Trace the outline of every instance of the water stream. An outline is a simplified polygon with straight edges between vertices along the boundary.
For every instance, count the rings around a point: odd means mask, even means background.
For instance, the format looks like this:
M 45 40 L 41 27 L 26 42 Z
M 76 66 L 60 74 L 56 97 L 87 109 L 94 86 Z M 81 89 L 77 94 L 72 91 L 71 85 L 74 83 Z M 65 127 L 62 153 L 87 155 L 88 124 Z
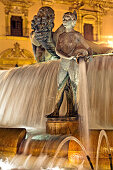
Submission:
M 60 144 L 57 149 L 52 161 L 52 163 L 50 167 L 51 168 L 52 168 L 56 158 L 57 158 L 57 156 L 61 149 L 64 144 L 68 141 L 73 140 L 79 145 L 80 145 L 81 148 L 85 154 L 86 157 L 87 155 L 87 153 L 85 148 L 77 138 L 72 136 L 68 136 L 70 137 L 66 137 Z
M 97 148 L 96 161 L 96 163 L 95 170 L 98 170 L 98 166 L 99 154 L 101 143 L 104 136 L 106 141 L 108 151 L 108 155 L 111 155 L 110 146 L 106 132 L 103 130 L 101 130 L 99 135 Z M 109 160 L 111 161 L 113 160 Z M 110 162 L 110 163 L 111 163 L 112 162 Z M 112 168 L 112 165 L 111 166 Z M 111 170 L 112 170 L 112 169 L 111 168 Z
M 50 61 L 50 62 L 38 64 L 31 65 L 10 70 L 1 72 L 0 75 L 0 125 L 7 126 L 24 126 L 37 127 L 37 128 L 41 127 L 45 127 L 45 115 L 50 113 L 54 110 L 56 93 L 57 91 L 57 77 L 59 65 L 59 61 Z M 84 114 L 82 116 L 87 123 L 85 123 L 88 130 L 88 122 L 89 124 L 89 128 L 112 128 L 113 123 L 112 120 L 113 106 L 112 108 L 113 98 L 113 88 L 112 84 L 113 80 L 113 57 L 111 56 L 104 57 L 100 57 L 93 59 L 93 61 L 88 64 L 87 73 L 87 78 L 85 72 L 86 68 L 84 63 L 80 63 L 80 93 L 80 114 Z M 88 95 L 89 101 L 87 98 L 87 92 L 88 90 Z M 84 81 L 84 86 L 82 85 Z M 86 116 L 88 113 L 88 117 Z
M 99 56 L 98 58 L 94 58 L 92 62 L 88 65 L 87 72 L 88 85 L 89 105 L 89 117 L 88 115 L 89 121 L 89 125 L 91 129 L 113 129 L 113 121 L 112 117 L 113 113 L 113 74 L 113 56 Z
M 57 88 L 57 74 L 59 65 L 59 61 L 51 61 L 51 62 L 39 64 L 36 64 L 19 68 L 17 68 L 7 71 L 1 73 L 0 76 L 0 125 L 7 126 L 18 126 L 16 125 L 23 126 L 40 127 L 44 127 L 45 125 L 45 114 L 50 113 L 54 110 L 55 100 Z
M 87 80 L 86 69 L 86 65 L 84 61 L 81 61 L 79 64 L 79 106 L 80 122 L 80 127 L 81 135 L 84 145 L 84 147 L 85 145 L 88 152 L 89 149 L 89 145 L 90 147 L 89 140 L 89 124 L 88 117 L 89 113 L 88 106 L 88 89 Z
M 45 127 L 45 115 L 52 112 L 54 110 L 56 93 L 57 93 L 57 75 L 59 67 L 59 61 L 50 61 L 50 62 L 21 67 L 22 68 L 16 68 L 8 71 L 4 71 L 0 73 L 0 126 L 5 127 L 17 127 L 26 126 L 33 127 L 37 129 Z M 82 133 L 86 138 L 82 137 L 85 139 L 85 147 L 87 147 L 87 152 L 89 151 L 88 147 L 91 146 L 88 144 L 89 138 L 89 131 L 88 133 L 89 128 L 98 129 L 113 129 L 113 121 L 112 117 L 113 111 L 113 88 L 112 84 L 113 80 L 113 56 L 101 57 L 101 55 L 98 59 L 94 59 L 87 67 L 87 77 L 86 74 L 86 68 L 84 62 L 80 63 L 80 86 L 79 90 L 80 104 L 80 110 L 81 124 Z M 60 149 L 66 141 L 71 139 L 75 140 L 75 137 L 67 137 L 61 143 L 54 158 L 54 160 L 49 158 L 46 154 L 41 153 L 39 157 L 35 158 L 35 160 L 33 156 L 26 157 L 25 155 L 21 155 L 21 161 L 25 160 L 23 169 L 26 167 L 30 159 L 35 163 L 34 166 L 40 168 L 50 167 L 52 161 L 54 162 Z M 97 153 L 97 157 L 96 170 L 98 169 L 98 160 L 100 144 L 103 136 L 105 136 L 107 144 L 108 142 L 106 135 L 102 130 L 99 140 L 99 143 Z M 12 160 L 12 164 L 18 160 L 18 156 Z M 81 146 L 85 153 L 87 154 L 83 146 Z M 63 159 L 62 158 L 62 162 L 68 161 Z M 76 142 L 80 144 L 76 138 Z M 30 141 L 28 141 L 28 147 Z M 27 150 L 25 147 L 25 153 Z M 43 146 L 46 148 L 48 146 Z

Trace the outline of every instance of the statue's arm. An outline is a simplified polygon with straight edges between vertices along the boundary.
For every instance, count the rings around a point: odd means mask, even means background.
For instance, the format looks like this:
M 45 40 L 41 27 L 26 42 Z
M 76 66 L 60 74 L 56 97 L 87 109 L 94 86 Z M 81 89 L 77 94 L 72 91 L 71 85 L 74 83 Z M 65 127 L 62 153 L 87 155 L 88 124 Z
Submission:
M 40 61 L 42 57 L 45 53 L 45 51 L 43 47 L 42 47 L 38 41 L 37 39 L 36 41 L 35 34 L 33 31 L 30 35 L 30 39 L 32 44 L 32 47 L 35 58 L 37 61 L 38 63 Z
M 56 49 L 56 54 L 61 58 L 67 59 L 70 60 L 74 58 L 74 56 L 73 56 L 69 57 L 71 56 L 67 57 L 67 55 L 65 55 L 60 49 L 60 51 Z
M 87 43 L 86 41 L 80 33 L 78 37 L 78 38 L 81 44 L 87 49 L 88 53 L 88 55 L 92 55 L 93 54 L 93 50 L 91 48 Z
M 36 40 L 35 36 L 35 32 L 34 32 L 30 34 L 30 37 L 31 43 L 38 47 L 39 46 L 40 46 L 39 42 Z

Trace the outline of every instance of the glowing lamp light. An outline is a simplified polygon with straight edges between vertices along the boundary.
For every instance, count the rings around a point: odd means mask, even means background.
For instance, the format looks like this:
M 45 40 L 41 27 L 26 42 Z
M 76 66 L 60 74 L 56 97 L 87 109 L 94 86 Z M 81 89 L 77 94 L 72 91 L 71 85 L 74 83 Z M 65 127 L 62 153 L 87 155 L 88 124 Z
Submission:
M 113 39 L 113 36 L 109 36 L 106 38 Z
M 113 41 L 109 40 L 107 42 L 109 47 L 112 47 L 113 49 Z
M 102 36 L 103 41 L 102 42 L 101 40 L 99 44 L 105 44 L 109 47 L 113 48 L 113 35 L 106 35 Z

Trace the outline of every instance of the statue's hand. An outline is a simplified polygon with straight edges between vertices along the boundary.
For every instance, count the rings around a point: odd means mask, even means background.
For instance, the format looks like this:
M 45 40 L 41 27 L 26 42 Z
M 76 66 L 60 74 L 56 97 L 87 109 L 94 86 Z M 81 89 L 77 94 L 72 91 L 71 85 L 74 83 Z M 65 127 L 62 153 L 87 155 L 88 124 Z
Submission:
M 86 49 L 80 48 L 78 49 L 76 49 L 74 53 L 76 57 L 75 58 L 77 59 L 75 59 L 77 63 L 78 65 L 79 63 L 79 61 L 82 60 L 87 61 L 85 59 L 88 55 L 88 51 Z
M 76 60 L 77 64 L 79 64 L 81 60 L 82 62 L 84 60 L 85 62 L 85 56 L 79 55 L 76 56 Z

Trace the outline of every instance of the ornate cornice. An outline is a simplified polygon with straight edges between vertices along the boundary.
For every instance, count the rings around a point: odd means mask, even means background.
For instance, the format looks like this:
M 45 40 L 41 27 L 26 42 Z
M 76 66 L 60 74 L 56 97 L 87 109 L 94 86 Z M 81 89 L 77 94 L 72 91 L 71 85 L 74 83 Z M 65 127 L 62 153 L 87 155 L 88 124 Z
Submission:
M 89 3 L 94 5 L 97 6 L 99 5 L 104 8 L 113 8 L 113 1 L 111 0 L 105 0 L 107 1 L 103 0 L 86 0 L 90 2 Z
M 35 3 L 33 1 L 27 0 L 0 0 L 0 3 L 1 1 L 4 5 L 9 6 L 14 6 L 27 7 L 27 8 L 33 5 Z
M 84 5 L 82 4 L 87 4 L 93 7 L 98 8 L 99 6 L 100 10 L 102 10 L 106 8 L 113 8 L 113 1 L 111 0 L 105 0 L 107 1 L 103 0 L 41 0 L 42 3 L 48 3 L 55 4 L 53 3 L 62 4 L 66 4 L 70 6 L 71 7 L 72 5 L 74 9 L 74 7 L 76 8 L 80 8 L 80 7 Z
M 39 1 L 45 4 L 53 4 L 55 3 L 60 4 L 75 5 L 75 6 L 81 4 L 88 4 L 92 6 L 97 6 L 99 5 L 104 8 L 113 8 L 113 0 L 105 0 L 107 1 L 103 0 L 41 0 Z M 34 3 L 38 1 L 39 0 L 0 0 L 0 2 L 1 2 L 5 5 L 23 6 L 28 7 L 32 6 Z
M 70 2 L 71 7 L 70 5 L 70 9 L 81 9 L 81 7 L 85 8 L 83 6 L 87 5 L 92 8 L 92 12 L 94 9 L 95 13 L 96 11 L 99 12 L 103 12 L 101 13 L 106 14 L 108 10 L 108 9 L 112 9 L 113 7 L 113 1 L 98 0 L 77 0 L 73 1 L 72 5 L 71 2 L 72 1 L 68 1 L 69 4 Z M 65 4 L 65 1 L 64 2 Z
M 100 4 L 104 6 L 105 7 L 109 7 L 109 8 L 113 7 L 113 1 L 111 0 L 105 0 L 107 1 L 103 0 L 41 0 L 41 2 L 49 2 L 53 3 L 66 4 L 70 4 L 70 5 L 74 4 L 78 3 L 77 4 L 82 2 L 82 3 L 86 4 L 84 3 L 93 4 Z

